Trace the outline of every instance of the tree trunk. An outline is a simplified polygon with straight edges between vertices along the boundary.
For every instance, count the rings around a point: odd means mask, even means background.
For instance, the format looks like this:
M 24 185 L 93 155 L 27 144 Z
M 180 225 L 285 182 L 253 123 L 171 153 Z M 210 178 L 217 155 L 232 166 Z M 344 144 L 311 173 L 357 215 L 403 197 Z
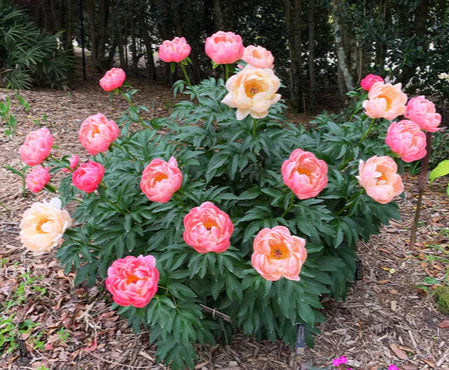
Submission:
M 289 86 L 291 103 L 293 108 L 298 111 L 303 107 L 303 99 L 301 85 L 302 87 L 302 56 L 301 54 L 302 50 L 301 43 L 302 45 L 301 24 L 302 5 L 301 0 L 284 0 L 284 9 L 286 17 L 286 21 L 290 60 L 291 65 L 290 68 L 290 77 Z
M 93 0 L 87 0 L 86 3 L 87 13 L 89 21 L 89 34 L 90 44 L 92 63 L 97 66 L 98 56 L 98 47 L 97 40 L 98 38 L 95 25 L 95 18 L 94 5 Z
M 353 90 L 354 86 L 353 79 L 348 66 L 348 62 L 346 56 L 346 52 L 341 33 L 342 33 L 342 25 L 340 16 L 339 3 L 340 0 L 332 0 L 333 14 L 334 21 L 333 22 L 335 42 L 336 46 L 338 61 L 338 68 L 342 75 L 344 84 L 345 92 Z
M 308 20 L 309 32 L 308 59 L 309 81 L 309 109 L 314 109 L 315 103 L 316 82 L 315 65 L 315 10 L 316 4 L 314 0 L 309 0 L 309 7 Z

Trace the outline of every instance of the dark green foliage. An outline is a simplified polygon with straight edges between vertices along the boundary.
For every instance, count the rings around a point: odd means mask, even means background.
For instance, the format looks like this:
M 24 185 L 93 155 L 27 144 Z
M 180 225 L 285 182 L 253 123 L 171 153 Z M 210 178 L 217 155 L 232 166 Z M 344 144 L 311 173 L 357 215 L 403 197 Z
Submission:
M 441 313 L 445 314 L 449 314 L 449 287 L 445 286 L 440 286 L 436 288 L 434 293 L 436 298 L 437 306 L 438 304 L 438 309 Z
M 66 84 L 68 73 L 73 69 L 73 61 L 70 55 L 60 50 L 58 43 L 59 34 L 55 35 L 50 35 L 35 26 L 25 12 L 17 9 L 12 6 L 10 1 L 0 0 L 0 66 L 1 84 L 14 89 L 28 89 L 34 84 L 48 86 L 55 88 L 61 88 Z
M 325 293 L 337 299 L 344 299 L 354 276 L 356 253 L 355 246 L 359 239 L 366 240 L 391 218 L 399 216 L 396 204 L 380 205 L 367 196 L 356 180 L 359 159 L 367 159 L 375 154 L 383 155 L 388 149 L 378 137 L 386 133 L 385 121 L 380 120 L 367 137 L 372 120 L 361 114 L 359 102 L 348 121 L 325 115 L 319 116 L 310 130 L 287 122 L 282 113 L 285 108 L 282 102 L 273 106 L 266 118 L 255 120 L 249 117 L 237 122 L 234 111 L 220 102 L 226 91 L 222 80 L 209 79 L 196 86 L 187 87 L 178 81 L 175 91 L 182 91 L 191 98 L 177 104 L 169 117 L 143 123 L 147 128 L 121 136 L 108 153 L 97 155 L 94 159 L 105 166 L 104 187 L 99 188 L 98 193 L 85 194 L 73 216 L 78 226 L 66 232 L 57 256 L 68 272 L 73 268 L 77 271 L 76 284 L 85 281 L 95 285 L 97 277 L 105 278 L 112 261 L 128 255 L 154 255 L 161 275 L 158 293 L 145 308 L 121 307 L 118 311 L 126 316 L 136 331 L 143 325 L 151 327 L 151 342 L 156 343 L 158 359 L 177 369 L 194 366 L 196 357 L 193 343 L 214 343 L 215 339 L 229 341 L 236 330 L 268 340 L 282 339 L 291 345 L 295 343 L 296 323 L 302 323 L 306 328 L 310 345 L 316 324 L 325 320 L 320 299 Z M 302 269 L 300 282 L 283 279 L 273 282 L 263 279 L 250 264 L 254 238 L 261 229 L 285 225 L 292 233 L 307 240 L 308 257 Z M 199 254 L 183 241 L 183 218 L 190 210 L 205 201 L 210 201 L 229 214 L 235 226 L 230 248 L 222 253 Z M 283 184 L 280 167 L 296 147 L 310 151 L 329 164 L 329 184 L 316 198 L 300 200 Z M 139 185 L 142 170 L 151 160 L 158 157 L 167 160 L 172 156 L 176 157 L 184 178 L 182 186 L 168 203 L 151 203 L 141 191 Z M 65 204 L 77 195 L 68 177 L 61 183 L 60 192 Z M 122 128 L 139 119 L 136 107 L 130 107 L 121 120 Z M 202 313 L 200 304 L 211 308 L 231 317 L 232 323 Z M 166 135 L 157 134 L 155 128 L 164 128 Z

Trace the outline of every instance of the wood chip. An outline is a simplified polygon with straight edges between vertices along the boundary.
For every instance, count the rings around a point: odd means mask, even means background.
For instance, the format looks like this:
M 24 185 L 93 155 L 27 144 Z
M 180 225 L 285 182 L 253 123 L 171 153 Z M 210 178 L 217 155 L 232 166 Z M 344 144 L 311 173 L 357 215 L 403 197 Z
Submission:
M 391 343 L 390 346 L 390 348 L 393 352 L 398 358 L 403 360 L 407 360 L 408 358 L 407 354 L 395 344 L 393 343 Z

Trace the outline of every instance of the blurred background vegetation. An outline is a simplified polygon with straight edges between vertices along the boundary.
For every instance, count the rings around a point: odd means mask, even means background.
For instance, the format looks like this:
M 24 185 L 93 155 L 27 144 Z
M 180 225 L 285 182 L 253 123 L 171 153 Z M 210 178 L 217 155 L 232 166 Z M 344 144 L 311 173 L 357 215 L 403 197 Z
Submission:
M 212 73 L 211 64 L 204 52 L 204 39 L 219 30 L 233 31 L 241 35 L 245 45 L 256 44 L 268 48 L 275 57 L 275 70 L 285 85 L 284 96 L 288 98 L 291 106 L 299 112 L 312 112 L 329 105 L 330 97 L 337 98 L 356 87 L 365 74 L 374 73 L 389 78 L 391 82 L 401 82 L 409 94 L 424 94 L 435 101 L 441 110 L 445 110 L 449 94 L 449 81 L 439 77 L 441 73 L 449 73 L 449 0 L 194 0 L 0 0 L 0 61 L 1 83 L 12 88 L 27 88 L 33 85 L 68 86 L 67 74 L 80 60 L 74 46 L 84 44 L 88 52 L 89 63 L 102 73 L 113 65 L 122 67 L 128 75 L 173 83 L 178 76 L 170 74 L 169 65 L 157 61 L 157 49 L 162 40 L 184 35 L 192 47 L 190 73 L 195 83 Z

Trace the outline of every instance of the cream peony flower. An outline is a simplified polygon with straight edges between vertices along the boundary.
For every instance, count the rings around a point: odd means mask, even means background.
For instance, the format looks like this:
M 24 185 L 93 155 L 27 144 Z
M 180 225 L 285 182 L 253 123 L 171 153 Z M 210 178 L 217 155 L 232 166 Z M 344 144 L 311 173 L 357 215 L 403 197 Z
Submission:
M 242 120 L 249 114 L 254 118 L 262 118 L 266 116 L 270 107 L 281 99 L 281 95 L 276 93 L 280 86 L 280 80 L 274 73 L 272 69 L 267 68 L 263 69 L 257 68 L 247 65 L 246 67 L 227 81 L 226 86 L 228 93 L 221 102 L 231 107 L 237 108 L 236 116 L 238 120 Z
M 65 210 L 61 210 L 61 202 L 59 198 L 54 198 L 49 202 L 36 202 L 28 209 L 24 213 L 20 226 L 20 238 L 25 247 L 32 251 L 41 252 L 47 252 L 62 242 L 62 236 L 65 230 L 71 226 L 71 219 L 69 213 Z

